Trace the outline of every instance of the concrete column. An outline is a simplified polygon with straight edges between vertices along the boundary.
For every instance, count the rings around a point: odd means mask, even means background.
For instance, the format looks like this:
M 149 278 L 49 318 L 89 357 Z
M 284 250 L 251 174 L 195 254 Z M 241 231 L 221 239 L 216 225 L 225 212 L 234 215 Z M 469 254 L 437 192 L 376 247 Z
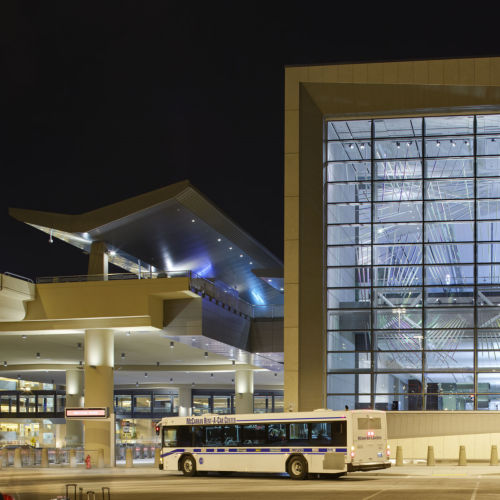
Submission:
M 192 413 L 192 391 L 190 386 L 179 386 L 179 416 L 190 416 Z
M 85 331 L 85 407 L 109 407 L 110 416 L 109 420 L 86 420 L 84 425 L 85 435 L 85 453 L 91 456 L 92 463 L 99 463 L 99 450 L 103 450 L 103 463 L 105 467 L 115 466 L 114 447 L 114 418 L 113 395 L 114 381 L 113 377 L 114 357 L 114 338 L 112 330 L 98 329 Z
M 83 369 L 72 369 L 66 371 L 66 407 L 84 407 L 84 402 L 83 392 L 84 384 L 84 373 Z M 75 420 L 68 420 L 66 423 L 66 446 L 75 447 L 83 446 L 83 421 Z
M 103 275 L 106 281 L 108 277 L 108 259 L 107 248 L 104 242 L 98 241 L 94 241 L 91 245 L 89 257 L 88 270 L 88 275 Z
M 235 373 L 235 413 L 239 414 L 244 413 L 253 413 L 253 404 L 254 382 L 253 371 L 246 369 L 237 369 Z

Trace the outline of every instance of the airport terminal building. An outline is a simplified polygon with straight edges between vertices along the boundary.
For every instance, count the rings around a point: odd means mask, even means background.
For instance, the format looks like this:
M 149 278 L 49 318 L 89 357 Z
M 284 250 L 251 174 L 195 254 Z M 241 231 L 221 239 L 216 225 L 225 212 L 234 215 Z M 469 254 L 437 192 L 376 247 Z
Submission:
M 113 465 L 115 445 L 156 444 L 155 423 L 165 416 L 283 411 L 283 263 L 224 214 L 186 180 L 85 214 L 67 215 L 11 208 L 11 217 L 47 234 L 47 245 L 59 239 L 74 247 L 67 252 L 83 251 L 89 255 L 87 275 L 39 277 L 32 281 L 6 272 L 0 275 L 0 442 L 51 447 L 82 446 L 91 453 L 103 449 L 105 464 Z M 110 417 L 99 420 L 65 420 L 65 407 L 106 408 Z
M 485 58 L 293 67 L 286 68 L 285 85 L 285 406 L 302 410 L 317 408 L 372 408 L 393 411 L 499 411 L 500 405 L 500 58 Z

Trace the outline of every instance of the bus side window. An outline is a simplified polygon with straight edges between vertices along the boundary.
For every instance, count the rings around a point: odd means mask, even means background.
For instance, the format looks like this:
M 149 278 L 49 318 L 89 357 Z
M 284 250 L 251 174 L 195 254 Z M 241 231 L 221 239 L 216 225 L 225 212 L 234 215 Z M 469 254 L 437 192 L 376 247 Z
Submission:
M 242 426 L 241 441 L 243 445 L 258 445 L 265 444 L 267 439 L 266 430 L 266 426 L 259 424 L 250 424 Z
M 311 444 L 319 446 L 320 445 L 332 445 L 332 434 L 331 423 L 323 422 L 311 423 Z
M 203 447 L 206 445 L 206 434 L 205 427 L 197 426 L 195 426 L 193 431 L 194 437 L 194 441 L 193 446 L 198 447 L 198 446 Z
M 286 424 L 281 424 L 269 424 L 267 434 L 267 442 L 270 444 L 283 444 L 286 440 Z
M 192 428 L 188 426 L 179 426 L 177 429 L 177 444 L 173 446 L 186 447 L 191 447 L 192 445 Z
M 163 427 L 163 447 L 173 447 L 177 446 L 177 427 Z
M 224 446 L 238 446 L 240 443 L 240 425 L 226 425 L 223 429 L 223 435 L 224 443 L 223 441 Z
M 308 427 L 309 427 L 307 423 L 289 423 L 289 445 L 309 445 Z
M 346 427 L 346 423 L 344 420 L 339 422 L 331 422 L 332 430 L 332 446 L 346 446 L 347 442 Z

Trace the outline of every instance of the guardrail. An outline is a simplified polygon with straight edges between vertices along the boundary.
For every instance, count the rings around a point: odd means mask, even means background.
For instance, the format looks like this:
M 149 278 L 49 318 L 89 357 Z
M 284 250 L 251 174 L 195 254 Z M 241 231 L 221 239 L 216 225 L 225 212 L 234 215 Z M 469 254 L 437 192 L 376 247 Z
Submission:
M 32 283 L 34 283 L 34 281 L 30 278 L 7 271 L 6 271 L 2 273 L 2 274 L 16 278 Z

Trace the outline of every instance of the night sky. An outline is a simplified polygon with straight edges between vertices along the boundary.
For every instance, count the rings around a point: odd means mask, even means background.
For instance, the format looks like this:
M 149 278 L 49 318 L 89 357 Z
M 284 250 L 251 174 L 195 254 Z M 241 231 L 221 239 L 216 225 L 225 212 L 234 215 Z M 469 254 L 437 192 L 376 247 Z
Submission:
M 1 95 L 0 132 L 1 205 L 0 210 L 0 272 L 9 271 L 30 277 L 87 273 L 87 255 L 57 240 L 50 246 L 46 235 L 8 217 L 7 206 L 67 213 L 81 213 L 188 178 L 200 190 L 251 235 L 282 259 L 283 241 L 283 91 L 284 65 L 419 58 L 500 55 L 497 29 L 490 29 L 483 18 L 480 36 L 469 29 L 474 21 L 464 8 L 459 24 L 435 11 L 426 11 L 420 20 L 408 4 L 400 4 L 397 13 L 376 18 L 367 9 L 343 4 L 350 12 L 339 11 L 339 3 L 302 3 L 149 1 L 94 2 L 50 1 L 33 2 L 10 0 L 0 6 Z

